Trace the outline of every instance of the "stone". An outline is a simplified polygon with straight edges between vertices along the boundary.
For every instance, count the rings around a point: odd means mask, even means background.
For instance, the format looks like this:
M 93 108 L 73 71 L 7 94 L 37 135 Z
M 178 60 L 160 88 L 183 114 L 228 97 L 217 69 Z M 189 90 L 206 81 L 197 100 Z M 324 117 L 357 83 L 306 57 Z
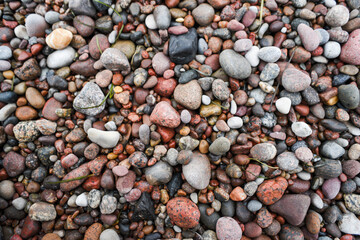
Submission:
M 351 33 L 349 37 L 347 42 L 342 46 L 340 57 L 340 60 L 346 63 L 348 63 L 354 65 L 359 65 L 360 63 L 360 56 L 354 53 L 359 49 L 360 49 L 360 29 L 357 29 L 352 32 Z
M 220 156 L 226 154 L 230 149 L 230 145 L 231 145 L 230 141 L 227 138 L 223 137 L 219 137 L 221 138 L 217 138 L 210 146 L 209 149 L 210 153 L 215 154 L 213 155 L 218 155 Z
M 101 193 L 100 191 L 96 189 L 92 189 L 89 193 L 87 197 L 87 201 L 89 206 L 94 209 L 98 207 L 100 205 L 101 197 Z
M 192 15 L 197 23 L 201 26 L 206 26 L 210 24 L 213 20 L 215 13 L 213 7 L 206 3 L 201 3 L 192 11 Z
M 133 171 L 129 171 L 126 175 L 118 178 L 116 182 L 116 188 L 119 192 L 121 194 L 125 194 L 129 192 L 133 188 L 135 181 L 136 176 L 134 172 Z
M 166 207 L 167 213 L 173 223 L 180 227 L 187 229 L 189 228 L 193 228 L 199 224 L 200 216 L 200 212 L 196 204 L 187 198 L 181 197 L 177 197 L 172 199 L 166 204 Z
M 322 191 L 324 195 L 325 198 L 330 199 L 334 199 L 339 192 L 340 191 L 341 183 L 339 179 L 337 178 L 326 179 L 322 186 Z
M 277 47 L 269 46 L 270 47 L 265 47 L 261 48 L 259 52 L 258 53 L 258 58 L 259 58 L 264 61 L 270 63 L 274 63 L 280 58 L 281 54 L 281 50 Z
M 77 0 L 69 2 L 69 8 L 77 15 L 86 15 L 91 17 L 95 17 L 96 13 L 96 10 L 91 1 L 92 0 Z
M 236 52 L 243 52 L 247 51 L 251 49 L 253 45 L 251 40 L 249 39 L 241 39 L 237 40 L 234 44 L 234 47 L 233 47 Z
M 3 160 L 3 165 L 5 169 L 7 174 L 11 177 L 15 177 L 21 174 L 25 169 L 25 158 L 21 155 L 12 151 L 8 153 L 7 153 Z
M 217 79 L 213 81 L 212 86 L 212 92 L 215 98 L 220 99 L 218 100 L 224 101 L 228 99 L 230 95 L 230 91 L 227 85 L 224 81 L 220 79 Z
M 73 21 L 73 25 L 76 29 L 79 34 L 84 37 L 89 37 L 94 31 L 95 22 L 94 21 L 92 18 L 85 15 L 79 15 L 75 17 Z
M 310 86 L 311 80 L 309 76 L 301 71 L 294 68 L 288 68 L 283 72 L 282 79 L 282 84 L 285 89 L 289 92 L 299 92 L 304 90 Z
M 358 107 L 360 99 L 359 89 L 354 85 L 353 84 L 349 84 L 347 85 L 343 85 L 339 86 L 338 91 L 338 97 L 340 101 L 343 106 L 350 109 L 354 109 Z
M 232 129 L 238 129 L 242 127 L 243 126 L 243 122 L 242 118 L 235 116 L 230 118 L 227 121 L 227 125 Z
M 261 144 L 257 144 L 250 149 L 250 153 L 252 157 L 258 160 L 263 161 L 268 161 L 274 158 L 275 158 L 277 152 L 276 148 L 273 144 L 267 143 L 259 143 Z
M 198 152 L 196 152 L 192 154 L 192 155 L 189 163 L 182 166 L 182 170 L 185 178 L 188 183 L 193 187 L 200 190 L 204 189 L 209 185 L 210 179 L 211 174 L 210 163 L 206 155 L 202 154 Z
M 46 44 L 50 47 L 54 49 L 63 49 L 67 47 L 70 43 L 73 37 L 73 34 L 68 30 L 60 28 L 56 29 L 52 32 L 46 37 Z
M 98 85 L 97 84 L 92 82 L 88 82 L 81 90 L 80 92 L 75 98 L 73 102 L 73 106 L 75 110 L 90 116 L 94 116 L 98 114 L 104 110 L 105 108 L 105 103 L 100 106 L 99 106 L 105 97 L 105 96 Z M 91 108 L 87 108 L 93 106 L 97 106 L 99 107 Z
M 276 161 L 277 164 L 280 169 L 286 171 L 290 171 L 294 170 L 298 167 L 299 163 L 299 161 L 296 157 L 294 153 L 290 152 L 283 152 L 277 156 Z
M 125 54 L 119 50 L 115 48 L 107 48 L 101 55 L 100 59 L 104 67 L 112 71 L 121 71 L 121 74 L 126 75 L 130 72 L 130 64 Z
M 304 47 L 307 51 L 313 51 L 319 46 L 320 42 L 318 35 L 312 28 L 302 23 L 298 25 L 297 30 L 299 34 L 301 41 Z
M 55 219 L 57 215 L 55 208 L 52 204 L 47 203 L 43 202 L 37 202 L 32 205 L 31 206 L 29 210 L 29 215 L 32 220 L 37 221 L 50 221 Z
M 308 209 L 310 205 L 310 201 L 311 201 L 309 196 L 302 194 L 285 194 L 281 199 L 269 207 L 270 211 L 276 213 L 285 218 L 287 222 L 295 226 L 297 226 L 301 224 L 305 218 Z
M 300 137 L 305 138 L 311 135 L 312 134 L 312 130 L 309 125 L 303 122 L 295 122 L 291 125 L 291 129 L 295 135 Z
M 198 109 L 200 107 L 201 103 L 202 90 L 200 86 L 197 81 L 198 80 L 193 80 L 185 84 L 181 84 L 177 85 L 174 91 L 174 98 L 176 102 L 189 109 L 192 110 Z
M 31 105 L 35 108 L 40 109 L 45 105 L 45 101 L 43 97 L 39 91 L 35 88 L 31 87 L 28 87 L 26 90 L 25 94 L 26 98 L 30 104 Z
M 162 101 L 158 103 L 157 103 L 155 107 L 150 116 L 150 121 L 161 126 L 172 128 L 175 128 L 180 125 L 181 121 L 179 113 L 167 102 L 166 101 Z
M 333 59 L 338 58 L 341 52 L 341 46 L 338 42 L 332 41 L 328 41 L 324 46 L 324 53 L 323 55 L 328 59 Z
M 163 75 L 166 70 L 170 69 L 170 61 L 169 57 L 164 54 L 165 53 L 160 52 L 158 53 L 156 53 L 152 59 L 152 66 L 157 74 L 159 75 Z
M 93 223 L 92 225 L 88 227 L 85 233 L 83 240 L 92 240 L 99 239 L 101 233 L 103 229 L 103 226 L 99 223 Z
M 251 68 L 250 64 L 244 57 L 232 50 L 228 49 L 225 50 L 220 53 L 219 61 L 221 66 L 222 67 L 228 76 L 239 79 L 244 79 L 250 76 L 251 72 Z
M 267 180 L 266 180 L 258 187 L 256 195 L 261 202 L 266 205 L 271 205 L 279 201 L 282 197 L 288 185 L 288 184 L 285 178 L 281 177 L 276 177 L 278 178 Z
M 325 159 L 321 161 L 320 161 L 315 164 L 315 172 L 316 176 L 319 176 L 325 178 L 323 179 L 328 179 L 337 177 L 342 173 L 342 169 L 341 162 L 337 160 Z
M 360 162 L 359 162 L 355 160 L 349 160 L 347 161 L 343 161 L 342 164 L 342 169 L 345 174 L 350 178 L 352 179 L 353 178 L 360 173 Z
M 0 46 L 0 60 L 6 60 L 11 58 L 12 56 L 12 52 L 10 48 L 6 46 Z
M 290 98 L 286 97 L 283 97 L 276 100 L 275 105 L 278 111 L 283 114 L 288 114 L 290 110 L 291 106 L 291 102 L 292 103 Z
M 41 72 L 41 70 L 37 62 L 34 58 L 32 58 L 27 60 L 26 60 L 20 68 L 16 68 L 14 72 L 16 76 L 25 81 L 33 80 L 40 76 Z
M 101 234 L 99 238 L 99 240 L 121 240 L 121 239 L 116 231 L 112 229 L 107 229 L 105 230 L 101 233 Z
M 337 159 L 344 155 L 345 153 L 345 149 L 335 142 L 333 141 L 327 141 L 321 145 L 320 150 L 320 154 L 325 157 L 328 158 L 333 159 Z
M 44 17 L 40 15 L 36 14 L 29 14 L 26 18 L 26 22 L 25 24 L 26 30 L 29 36 L 32 37 L 44 37 L 45 33 L 45 31 L 48 27 Z
M 12 198 L 15 193 L 14 183 L 12 181 L 8 180 L 4 180 L 0 182 L 0 197 L 7 200 L 13 199 Z
M 153 202 L 149 193 L 145 192 L 143 192 L 139 200 L 136 202 L 134 212 L 131 219 L 132 221 L 149 220 L 155 220 L 156 217 L 154 207 Z
M 353 213 L 357 215 L 360 215 L 360 208 L 359 203 L 360 199 L 360 195 L 356 194 L 344 194 L 344 199 L 346 208 Z
M 89 175 L 90 171 L 86 162 L 85 164 L 84 164 L 68 173 L 63 179 L 64 180 L 82 177 Z M 87 178 L 83 178 L 83 179 L 71 181 L 69 182 L 64 182 L 60 184 L 60 187 L 62 191 L 70 191 L 73 189 L 74 189 L 83 183 L 86 179 Z
M 134 54 L 136 49 L 136 45 L 130 40 L 119 40 L 111 47 L 117 49 L 124 53 L 127 58 L 130 59 L 131 59 Z
M 14 135 L 16 139 L 20 142 L 26 142 L 33 141 L 39 136 L 39 132 L 34 121 L 25 121 L 17 123 L 13 129 Z
M 69 46 L 65 48 L 60 50 L 57 50 L 49 55 L 46 62 L 48 67 L 51 68 L 55 69 L 64 67 L 70 65 L 75 57 L 76 53 L 74 49 L 71 47 Z M 61 59 L 61 61 L 58 60 Z
M 219 218 L 216 224 L 216 234 L 219 240 L 234 240 L 241 239 L 242 235 L 242 231 L 239 225 L 233 218 L 229 217 L 223 217 Z
M 159 5 L 154 9 L 153 13 L 156 24 L 159 29 L 168 29 L 169 25 L 170 27 L 171 17 L 170 12 L 168 8 L 164 5 Z
M 325 19 L 326 23 L 332 27 L 340 27 L 344 25 L 348 22 L 349 18 L 349 11 L 345 6 L 341 5 L 335 5 L 328 11 L 325 17 Z
M 293 226 L 289 224 L 286 224 L 282 226 L 281 231 L 279 235 L 280 235 L 280 239 L 288 239 L 297 240 L 301 240 L 305 239 L 304 236 L 304 234 L 301 229 L 295 226 Z
M 145 169 L 145 176 L 147 181 L 152 185 L 159 185 L 167 183 L 171 180 L 172 176 L 173 169 L 172 168 L 168 163 L 160 161 L 161 162 L 158 162 L 154 165 Z
M 87 133 L 88 134 L 88 138 L 93 142 L 97 144 L 103 148 L 114 148 L 117 144 L 121 137 L 120 133 L 117 131 L 105 131 L 99 130 L 95 128 L 90 128 Z
M 339 220 L 338 224 L 340 231 L 346 234 L 359 235 L 360 235 L 360 229 L 359 227 L 360 221 L 356 216 L 356 215 L 350 212 L 348 213 L 346 213 L 343 215 L 341 220 Z
M 115 197 L 108 195 L 104 195 L 102 198 L 102 200 L 100 206 L 100 212 L 103 214 L 111 214 L 116 210 L 117 204 L 117 199 Z
M 197 50 L 197 44 L 198 40 L 196 30 L 192 27 L 186 34 L 178 35 L 170 35 L 168 54 L 170 58 L 171 61 L 177 64 L 184 64 L 188 63 L 195 58 L 195 57 Z

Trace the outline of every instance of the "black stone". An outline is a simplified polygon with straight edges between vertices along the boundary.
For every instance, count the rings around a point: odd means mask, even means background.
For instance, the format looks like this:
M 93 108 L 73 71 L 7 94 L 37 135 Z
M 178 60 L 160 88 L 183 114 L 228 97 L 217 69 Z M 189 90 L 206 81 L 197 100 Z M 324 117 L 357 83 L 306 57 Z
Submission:
M 254 217 L 254 213 L 253 215 L 247 208 L 243 202 L 237 202 L 236 209 L 236 215 L 240 222 L 245 223 L 252 221 Z
M 335 223 L 337 221 L 342 219 L 342 214 L 340 209 L 335 205 L 333 205 L 326 209 L 325 214 L 324 212 L 323 217 L 325 221 L 325 222 L 330 223 Z
M 100 0 L 94 1 L 96 0 L 92 0 L 93 3 L 95 7 L 98 11 L 106 11 L 108 8 L 106 5 L 109 5 L 107 6 L 111 6 L 112 2 L 111 0 Z M 103 3 L 102 5 L 101 3 L 97 2 L 99 1 Z M 104 4 L 105 4 L 106 4 L 105 6 Z
M 7 208 L 4 211 L 4 215 L 9 219 L 21 220 L 22 219 L 26 217 L 26 213 L 25 212 L 21 210 L 17 210 L 14 206 L 11 206 Z
M 345 124 L 334 119 L 324 119 L 320 122 L 322 126 L 335 132 L 342 132 L 347 130 L 347 126 Z
M 170 60 L 176 64 L 184 64 L 188 63 L 194 59 L 197 51 L 198 41 L 197 33 L 195 29 L 191 28 L 186 34 L 178 35 L 171 35 L 170 37 L 168 54 L 169 53 Z
M 161 234 L 157 232 L 156 233 L 152 233 L 148 235 L 146 235 L 145 240 L 156 240 L 161 239 Z
M 208 228 L 212 230 L 215 230 L 216 228 L 216 224 L 218 220 L 221 216 L 216 212 L 212 213 L 209 217 L 207 213 L 206 214 L 206 209 L 210 207 L 209 206 L 204 204 L 200 204 L 199 206 L 200 214 L 201 212 L 200 219 L 201 223 L 205 225 Z
M 179 81 L 180 84 L 184 84 L 189 82 L 190 81 L 194 79 L 196 79 L 200 76 L 198 74 L 195 70 L 189 70 L 185 72 L 181 74 L 181 75 L 178 81 Z
M 167 183 L 167 187 L 169 191 L 169 195 L 172 197 L 174 196 L 176 192 L 180 189 L 183 182 L 182 180 L 181 173 L 175 173 L 170 181 L 170 182 Z
M 6 91 L 8 92 L 0 92 L 0 102 L 9 103 L 14 103 L 16 102 L 18 98 L 17 94 L 11 91 Z
M 323 179 L 328 179 L 338 177 L 342 172 L 342 167 L 341 162 L 337 160 L 324 159 L 315 163 L 315 175 L 318 176 L 325 178 Z
M 233 217 L 235 214 L 235 202 L 231 200 L 229 200 L 224 202 L 223 202 L 221 206 L 221 212 L 223 216 Z
M 56 148 L 52 146 L 45 146 L 47 147 L 43 147 L 38 150 L 37 155 L 38 158 L 41 162 L 43 164 L 46 166 L 50 165 L 50 161 L 49 159 L 51 155 L 56 155 Z
M 59 90 L 64 90 L 68 89 L 68 82 L 64 79 L 59 76 L 55 75 L 54 76 L 48 77 L 47 80 L 48 84 L 52 87 Z
M 53 184 L 53 182 L 57 182 L 61 180 L 56 176 L 54 175 L 50 175 L 45 178 L 43 183 L 43 187 L 47 189 L 58 190 L 60 188 L 60 184 Z
M 156 217 L 153 205 L 153 202 L 149 194 L 145 192 L 141 194 L 141 196 L 137 203 L 136 202 L 135 209 L 133 215 L 131 219 L 132 221 L 149 220 L 155 220 Z
M 74 218 L 74 223 L 81 226 L 88 226 L 92 224 L 93 224 L 94 221 L 90 214 L 86 213 L 84 213 L 79 215 Z
M 346 74 L 338 74 L 340 75 L 335 75 L 332 80 L 332 85 L 335 87 L 339 86 L 344 84 L 350 80 L 350 76 Z

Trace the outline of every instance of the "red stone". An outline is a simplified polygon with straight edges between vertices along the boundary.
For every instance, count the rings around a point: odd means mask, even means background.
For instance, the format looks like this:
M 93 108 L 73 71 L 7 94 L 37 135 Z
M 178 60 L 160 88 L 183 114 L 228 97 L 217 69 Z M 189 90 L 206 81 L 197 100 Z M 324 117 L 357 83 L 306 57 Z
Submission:
M 168 202 L 166 206 L 167 212 L 172 222 L 178 226 L 184 228 L 192 228 L 198 225 L 200 218 L 200 212 L 196 204 L 190 200 L 186 198 L 182 197 L 177 197 L 172 199 Z
M 157 79 L 157 84 L 154 89 L 155 92 L 164 97 L 169 97 L 172 95 L 177 84 L 177 82 L 174 78 L 166 79 L 165 79 L 161 77 Z
M 162 101 L 157 104 L 154 109 L 150 117 L 150 120 L 154 123 L 158 125 L 165 126 L 163 127 L 175 128 L 180 125 L 180 116 L 178 112 L 168 103 L 166 101 Z
M 286 188 L 288 187 L 288 183 L 286 179 L 282 177 L 276 177 L 278 178 L 267 180 L 266 180 L 258 187 L 256 195 L 261 202 L 266 205 L 270 205 L 276 202 L 281 199 L 281 198 L 285 192 Z
M 32 220 L 28 215 L 25 219 L 23 227 L 21 233 L 21 237 L 25 239 L 31 238 L 32 237 L 36 235 L 40 231 L 41 227 L 41 226 L 39 223 L 39 222 Z

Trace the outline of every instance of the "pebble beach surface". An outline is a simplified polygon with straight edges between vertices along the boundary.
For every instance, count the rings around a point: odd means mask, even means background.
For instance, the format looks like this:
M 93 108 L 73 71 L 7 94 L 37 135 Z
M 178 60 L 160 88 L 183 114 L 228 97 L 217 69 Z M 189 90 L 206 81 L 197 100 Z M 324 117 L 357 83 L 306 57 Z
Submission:
M 360 0 L 73 0 L 5 0 L 0 3 L 0 240 L 156 240 L 160 239 L 185 240 L 360 240 L 360 19 Z

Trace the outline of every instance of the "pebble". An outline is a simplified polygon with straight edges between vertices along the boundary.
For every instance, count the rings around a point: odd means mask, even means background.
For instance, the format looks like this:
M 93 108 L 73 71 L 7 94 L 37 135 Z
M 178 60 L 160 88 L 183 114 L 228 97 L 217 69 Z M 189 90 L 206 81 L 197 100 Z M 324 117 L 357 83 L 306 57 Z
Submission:
M 167 7 L 163 5 L 158 5 L 160 6 L 155 7 L 154 12 L 153 10 L 154 19 L 158 28 L 161 29 L 166 29 L 170 26 L 171 18 L 170 12 L 168 8 Z
M 289 92 L 299 92 L 304 90 L 310 86 L 311 80 L 309 76 L 301 71 L 294 68 L 288 68 L 283 72 L 282 77 L 282 86 Z
M 115 48 L 107 48 L 101 55 L 100 59 L 104 67 L 112 71 L 121 71 L 122 75 L 127 75 L 130 71 L 130 65 L 128 60 L 124 53 L 119 50 Z
M 344 25 L 348 22 L 349 18 L 349 10 L 345 7 L 341 5 L 335 5 L 328 11 L 325 17 L 325 19 L 326 23 L 332 27 L 340 27 Z
M 31 14 L 26 17 L 26 21 L 25 25 L 27 33 L 30 37 L 42 37 L 45 35 L 45 31 L 48 27 L 44 17 L 40 15 L 36 14 Z
M 230 128 L 234 129 L 238 129 L 242 127 L 243 125 L 243 120 L 239 117 L 233 116 L 235 117 L 232 117 L 227 120 L 227 124 Z
M 85 114 L 90 116 L 94 116 L 98 114 L 104 110 L 105 108 L 105 104 L 104 104 L 100 105 L 105 97 L 99 86 L 95 83 L 89 82 L 83 87 L 79 93 L 75 98 L 73 103 L 73 107 L 78 111 Z M 101 105 L 99 107 L 91 108 L 86 107 L 97 106 Z
M 324 46 L 324 56 L 328 59 L 332 59 L 336 58 L 340 55 L 341 51 L 341 46 L 338 42 L 332 41 L 328 41 Z
M 277 47 L 270 46 L 268 47 L 264 47 L 260 49 L 257 56 L 258 56 L 258 58 L 266 62 L 270 63 L 274 63 L 280 58 L 281 54 L 281 50 Z
M 239 225 L 233 218 L 229 217 L 223 217 L 219 218 L 216 224 L 216 234 L 219 240 L 230 240 L 241 239 L 242 235 L 242 231 Z
M 188 164 L 182 166 L 182 170 L 185 178 L 186 180 L 193 188 L 201 190 L 204 189 L 209 185 L 211 172 L 210 165 L 210 163 L 206 155 L 199 153 L 200 152 L 196 152 L 191 156 L 190 161 Z
M 261 143 L 254 146 L 250 149 L 250 153 L 252 157 L 256 159 L 261 161 L 265 161 L 265 162 L 275 158 L 277 152 L 276 148 L 273 144 L 267 143 Z
M 119 240 L 121 239 L 116 231 L 112 229 L 107 229 L 105 230 L 101 233 L 101 234 L 99 238 L 101 240 Z
M 119 140 L 121 136 L 119 132 L 117 131 L 104 131 L 93 128 L 90 128 L 87 133 L 88 134 L 88 138 L 93 142 L 104 148 L 111 148 L 115 147 Z
M 12 181 L 8 180 L 4 180 L 0 182 L 0 196 L 5 199 L 8 200 L 12 199 L 12 198 L 15 193 L 14 183 Z
M 75 57 L 76 52 L 75 51 L 72 47 L 69 46 L 65 48 L 60 50 L 57 50 L 49 55 L 47 58 L 47 62 L 46 63 L 49 68 L 56 69 L 64 67 L 70 65 Z M 60 61 L 58 61 L 58 59 L 63 59 Z
M 284 170 L 285 171 L 290 171 L 294 170 L 298 167 L 299 163 L 299 161 L 296 157 L 294 153 L 290 152 L 284 152 L 277 156 L 276 161 L 276 162 L 280 169 Z
M 297 28 L 301 41 L 306 50 L 310 51 L 314 51 L 319 45 L 320 44 L 320 40 L 318 36 L 314 30 L 310 27 L 304 24 L 299 24 Z
M 157 103 L 156 105 L 150 116 L 150 120 L 154 123 L 162 126 L 172 128 L 176 128 L 181 122 L 180 116 L 178 112 L 168 103 L 164 101 Z
M 223 80 L 219 79 L 217 79 L 213 81 L 212 86 L 212 92 L 215 97 L 216 98 L 222 101 L 226 100 L 229 98 L 230 94 L 230 92 L 226 84 Z
M 174 91 L 174 97 L 175 101 L 188 109 L 193 110 L 197 109 L 200 107 L 201 103 L 202 90 L 200 86 L 196 80 L 193 80 L 185 84 L 181 84 L 177 85 Z
M 291 100 L 291 99 L 287 97 L 283 97 L 276 100 L 275 105 L 278 111 L 283 114 L 288 114 L 290 110 L 292 101 Z
M 359 92 L 358 88 L 354 85 L 350 84 L 348 85 L 341 85 L 338 89 L 338 96 L 340 101 L 346 108 L 353 109 L 357 108 L 359 104 L 360 99 Z
M 196 204 L 189 200 L 189 199 L 182 197 L 172 198 L 167 204 L 166 207 L 167 213 L 174 224 L 175 224 L 180 227 L 185 228 L 192 228 L 199 224 L 200 217 L 200 212 Z
M 206 3 L 200 3 L 194 10 L 193 8 L 192 14 L 194 18 L 195 21 L 201 26 L 206 26 L 210 24 L 213 20 L 215 13 L 214 8 L 208 4 Z
M 167 163 L 161 161 L 159 162 L 158 162 L 154 165 L 148 168 L 146 168 L 145 173 L 146 180 L 152 185 L 158 185 L 168 183 L 171 179 L 173 170 L 171 166 Z
M 218 138 L 210 145 L 209 150 L 212 154 L 217 155 L 223 155 L 230 150 L 230 145 L 231 145 L 230 141 L 226 138 L 225 137 L 221 137 L 219 138 Z
M 10 48 L 6 46 L 0 46 L 0 60 L 7 60 L 11 58 L 12 56 L 12 52 Z
M 170 36 L 169 45 L 168 55 L 169 55 L 171 61 L 177 64 L 183 64 L 188 63 L 195 58 L 195 57 L 197 50 L 197 44 L 198 40 L 195 28 L 191 28 L 186 34 L 176 35 L 172 35 Z
M 46 37 L 46 42 L 48 46 L 54 49 L 63 49 L 67 47 L 70 43 L 73 37 L 73 34 L 68 30 L 60 28 L 56 29 L 52 32 Z
M 345 154 L 345 149 L 333 141 L 328 141 L 321 145 L 320 149 L 320 153 L 324 156 L 331 159 L 337 159 L 343 155 Z
M 305 138 L 311 135 L 312 134 L 312 130 L 309 125 L 303 122 L 294 122 L 291 126 L 291 130 L 293 131 L 295 135 L 300 137 Z
M 228 49 L 221 52 L 219 59 L 220 64 L 226 73 L 228 75 L 234 78 L 240 79 L 244 79 L 250 76 L 251 72 L 251 67 L 248 61 L 243 57 L 239 54 L 232 50 Z
M 43 202 L 37 202 L 32 205 L 31 206 L 29 210 L 29 215 L 32 220 L 37 221 L 50 221 L 55 219 L 57 215 L 55 208 L 52 204 L 47 203 Z

